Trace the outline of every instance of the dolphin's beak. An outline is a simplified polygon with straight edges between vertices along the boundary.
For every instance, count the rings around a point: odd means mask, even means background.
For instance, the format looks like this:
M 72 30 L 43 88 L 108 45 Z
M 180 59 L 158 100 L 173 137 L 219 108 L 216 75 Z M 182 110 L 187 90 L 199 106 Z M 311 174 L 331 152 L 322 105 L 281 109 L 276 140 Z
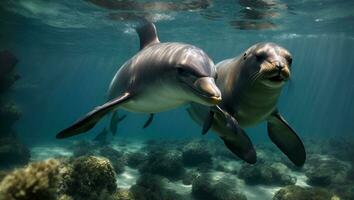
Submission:
M 208 77 L 203 77 L 198 79 L 194 82 L 194 86 L 197 91 L 202 95 L 207 102 L 213 105 L 215 105 L 221 102 L 222 98 L 221 97 L 221 93 L 218 87 L 216 86 L 214 78 Z

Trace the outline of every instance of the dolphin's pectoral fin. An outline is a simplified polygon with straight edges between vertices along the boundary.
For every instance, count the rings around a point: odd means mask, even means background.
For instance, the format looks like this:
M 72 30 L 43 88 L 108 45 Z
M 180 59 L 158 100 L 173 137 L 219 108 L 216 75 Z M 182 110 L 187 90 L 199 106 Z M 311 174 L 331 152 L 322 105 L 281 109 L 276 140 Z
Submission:
M 108 102 L 101 106 L 96 107 L 95 109 L 87 114 L 82 118 L 69 127 L 63 130 L 56 135 L 56 138 L 60 139 L 70 137 L 87 131 L 94 127 L 97 122 L 105 115 L 116 108 L 121 104 L 125 102 L 130 99 L 131 95 L 128 91 L 122 95 Z
M 215 114 L 214 111 L 209 111 L 208 115 L 205 118 L 203 125 L 202 131 L 202 135 L 205 135 L 211 127 L 213 122 L 214 114 Z
M 146 121 L 143 127 L 143 128 L 147 128 L 151 123 L 153 119 L 154 115 L 153 113 L 150 113 L 148 120 Z
M 304 146 L 300 138 L 296 133 L 283 118 L 278 112 L 274 112 L 268 120 L 268 133 L 271 140 L 294 164 L 298 166 L 302 166 L 305 162 L 306 158 L 306 154 Z
M 219 137 L 222 139 L 229 150 L 243 160 L 250 164 L 255 164 L 257 160 L 256 152 L 251 141 L 245 132 L 241 129 L 240 130 L 237 134 L 231 133 L 227 134 L 229 136 L 227 137 Z M 231 138 L 230 136 L 229 138 L 230 134 L 232 134 Z
M 117 127 L 118 123 L 124 119 L 127 115 L 124 115 L 121 117 L 120 118 L 117 111 L 114 111 L 111 118 L 110 125 L 110 130 L 113 136 L 115 136 L 117 131 Z

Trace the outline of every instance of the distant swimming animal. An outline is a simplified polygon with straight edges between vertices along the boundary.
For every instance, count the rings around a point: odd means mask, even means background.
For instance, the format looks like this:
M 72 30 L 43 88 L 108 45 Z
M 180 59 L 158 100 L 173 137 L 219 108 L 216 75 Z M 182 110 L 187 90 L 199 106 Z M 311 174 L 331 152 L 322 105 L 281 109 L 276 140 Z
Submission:
M 225 127 L 225 118 L 217 113 L 210 112 L 210 109 L 201 105 L 192 104 L 188 111 L 191 117 L 200 124 L 204 121 L 210 124 L 204 124 L 203 134 L 211 127 L 220 137 L 228 148 L 235 154 L 242 159 L 251 164 L 255 163 L 257 159 L 255 150 L 249 138 L 245 133 L 242 128 L 248 127 L 258 124 L 263 121 L 267 121 L 268 131 L 269 136 L 273 143 L 297 166 L 302 166 L 306 159 L 306 154 L 304 146 L 300 138 L 280 114 L 276 105 L 282 89 L 285 83 L 290 77 L 290 73 L 292 61 L 292 56 L 286 49 L 273 43 L 258 43 L 251 47 L 242 55 L 238 57 L 222 61 L 216 65 L 218 77 L 216 81 L 217 85 L 221 91 L 223 97 L 222 101 L 219 105 L 222 109 L 229 113 L 237 120 L 238 126 L 238 131 L 234 132 Z
M 123 117 L 119 117 L 118 112 L 113 112 L 113 114 L 111 118 L 110 126 L 110 130 L 114 136 L 115 135 L 116 135 L 117 130 L 117 126 L 119 122 L 120 122 L 127 117 L 126 116 L 126 115 L 121 116 Z
M 92 140 L 94 141 L 100 144 L 100 145 L 104 145 L 108 144 L 108 142 L 107 138 L 108 132 L 106 128 L 105 128 Z
M 160 43 L 157 34 L 155 25 L 150 22 L 144 21 L 144 23 L 136 29 L 140 39 L 140 51 L 134 56 L 123 64 L 114 77 L 110 85 L 108 93 L 110 101 L 101 106 L 99 106 L 69 127 L 63 130 L 56 135 L 57 138 L 65 138 L 79 134 L 87 131 L 94 127 L 97 122 L 104 116 L 120 107 L 128 111 L 144 113 L 153 113 L 165 111 L 188 103 L 193 102 L 209 106 L 215 105 L 221 101 L 221 94 L 215 83 L 216 70 L 213 62 L 205 52 L 194 46 L 187 44 L 172 42 L 174 43 Z

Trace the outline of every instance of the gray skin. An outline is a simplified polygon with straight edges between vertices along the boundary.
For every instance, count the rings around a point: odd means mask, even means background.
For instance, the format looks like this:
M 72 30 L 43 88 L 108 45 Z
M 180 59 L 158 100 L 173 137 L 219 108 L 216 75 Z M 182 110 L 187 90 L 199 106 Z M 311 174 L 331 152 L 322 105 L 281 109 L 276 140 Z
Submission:
M 250 48 L 240 56 L 235 58 L 224 60 L 216 65 L 218 77 L 216 83 L 222 94 L 223 98 L 219 106 L 225 110 L 237 120 L 239 128 L 238 131 L 234 132 L 227 128 L 225 118 L 217 113 L 211 117 L 211 129 L 217 133 L 231 151 L 242 159 L 249 163 L 256 163 L 256 153 L 250 140 L 243 130 L 244 128 L 256 125 L 264 121 L 268 121 L 268 132 L 271 139 L 295 165 L 300 166 L 304 164 L 306 157 L 305 149 L 302 142 L 295 132 L 283 118 L 279 113 L 276 105 L 284 85 L 290 77 L 292 58 L 291 54 L 284 48 L 272 43 L 258 43 Z M 201 105 L 192 104 L 188 111 L 191 117 L 201 125 L 209 115 L 210 109 Z
M 157 35 L 155 26 L 151 23 L 145 21 L 143 25 L 137 28 L 140 40 L 140 51 L 130 59 L 118 70 L 111 83 L 109 89 L 109 101 L 103 105 L 99 106 L 69 127 L 57 134 L 56 138 L 65 138 L 85 132 L 89 130 L 105 115 L 115 110 L 119 107 L 129 111 L 143 113 L 155 113 L 164 111 L 175 108 L 181 105 L 193 102 L 209 106 L 215 105 L 221 101 L 221 95 L 220 90 L 216 87 L 214 79 L 216 75 L 214 64 L 207 54 L 197 47 L 188 44 L 178 43 L 160 43 Z

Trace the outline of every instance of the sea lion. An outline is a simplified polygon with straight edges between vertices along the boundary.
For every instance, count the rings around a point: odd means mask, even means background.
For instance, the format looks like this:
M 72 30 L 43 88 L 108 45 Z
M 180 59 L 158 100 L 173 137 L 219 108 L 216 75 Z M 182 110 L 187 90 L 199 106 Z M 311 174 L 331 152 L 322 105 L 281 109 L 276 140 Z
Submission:
M 156 28 L 154 24 L 143 19 L 142 25 L 137 27 L 136 30 L 140 39 L 140 51 L 134 56 L 123 64 L 114 77 L 109 87 L 108 95 L 110 100 L 102 106 L 99 106 L 69 127 L 63 130 L 55 136 L 58 138 L 64 138 L 72 136 L 88 131 L 104 116 L 110 112 L 115 110 L 119 107 L 132 112 L 149 113 L 155 113 L 165 111 L 187 103 L 194 102 L 209 106 L 215 105 L 221 101 L 221 94 L 215 83 L 216 70 L 213 62 L 205 52 L 198 48 L 192 45 L 174 42 L 166 43 L 160 43 L 157 35 Z
M 209 111 L 210 109 L 201 105 L 192 104 L 188 111 L 191 117 L 199 123 L 205 122 L 203 130 L 204 134 L 210 126 L 223 140 L 225 144 L 231 151 L 242 159 L 249 163 L 255 163 L 257 159 L 255 150 L 249 138 L 245 133 L 242 128 L 248 127 L 258 124 L 263 121 L 267 121 L 268 125 L 268 133 L 270 138 L 289 159 L 297 166 L 302 166 L 306 159 L 306 154 L 304 146 L 300 138 L 280 114 L 276 105 L 282 89 L 287 80 L 289 80 L 291 73 L 292 56 L 286 49 L 273 43 L 259 43 L 252 46 L 240 56 L 235 58 L 224 60 L 216 65 L 218 77 L 216 83 L 221 91 L 223 98 L 219 106 L 233 116 L 237 121 L 239 127 L 237 132 L 231 132 L 230 129 L 225 128 L 225 121 L 223 116 Z

